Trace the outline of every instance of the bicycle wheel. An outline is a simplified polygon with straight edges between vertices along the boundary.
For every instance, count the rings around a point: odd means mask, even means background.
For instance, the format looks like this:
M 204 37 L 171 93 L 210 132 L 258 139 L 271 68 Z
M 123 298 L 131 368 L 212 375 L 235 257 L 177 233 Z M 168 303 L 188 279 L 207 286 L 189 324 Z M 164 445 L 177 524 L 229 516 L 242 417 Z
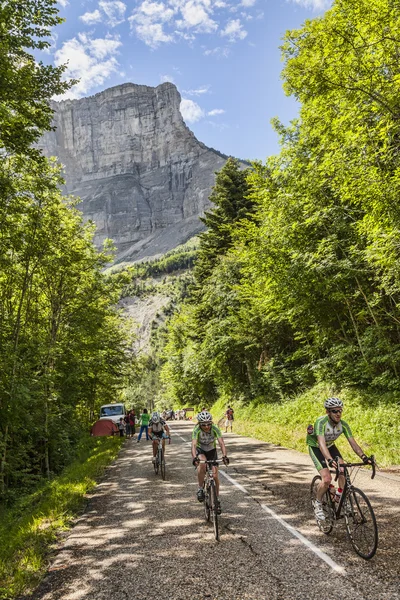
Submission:
M 335 520 L 335 508 L 331 497 L 329 491 L 323 495 L 322 501 L 322 505 L 325 516 L 325 520 L 316 519 L 319 529 L 326 535 L 330 534 L 333 528 Z M 311 506 L 314 514 L 314 503 L 317 498 L 317 491 L 319 484 L 322 480 L 320 476 L 316 475 L 313 479 L 311 485 L 310 492 Z
M 216 488 L 213 480 L 210 485 L 210 506 L 213 524 L 214 534 L 216 540 L 219 540 L 218 511 L 217 500 Z
M 371 559 L 376 553 L 378 542 L 378 530 L 375 515 L 369 500 L 365 494 L 360 489 L 354 488 L 346 495 L 344 506 L 344 513 L 347 532 L 351 543 L 354 549 L 359 556 L 367 560 Z
M 208 484 L 206 484 L 205 489 L 205 493 L 204 506 L 206 522 L 210 520 L 211 511 L 210 510 L 210 499 L 209 488 Z
M 156 475 L 158 474 L 159 466 L 158 451 L 156 454 L 154 464 L 153 462 L 154 470 Z
M 164 452 L 162 448 L 162 446 L 159 451 L 160 468 L 161 472 L 162 480 L 165 480 L 166 472 L 166 468 Z

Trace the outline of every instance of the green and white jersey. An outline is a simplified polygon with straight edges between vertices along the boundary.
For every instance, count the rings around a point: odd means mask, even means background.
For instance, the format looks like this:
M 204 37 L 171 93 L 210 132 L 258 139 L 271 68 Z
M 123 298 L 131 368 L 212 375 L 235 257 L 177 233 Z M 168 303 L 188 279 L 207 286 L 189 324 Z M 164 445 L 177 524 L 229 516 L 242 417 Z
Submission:
M 353 437 L 350 427 L 346 422 L 342 420 L 336 425 L 332 424 L 327 415 L 317 418 L 312 432 L 307 434 L 306 442 L 308 446 L 319 447 L 317 436 L 320 435 L 325 437 L 326 444 L 328 448 L 333 445 L 338 437 L 343 433 L 347 439 Z
M 209 431 L 203 431 L 198 424 L 194 429 L 192 433 L 192 440 L 197 440 L 196 447 L 200 448 L 205 451 L 209 451 L 216 448 L 216 443 L 217 439 L 222 437 L 222 434 L 219 428 L 214 423 Z

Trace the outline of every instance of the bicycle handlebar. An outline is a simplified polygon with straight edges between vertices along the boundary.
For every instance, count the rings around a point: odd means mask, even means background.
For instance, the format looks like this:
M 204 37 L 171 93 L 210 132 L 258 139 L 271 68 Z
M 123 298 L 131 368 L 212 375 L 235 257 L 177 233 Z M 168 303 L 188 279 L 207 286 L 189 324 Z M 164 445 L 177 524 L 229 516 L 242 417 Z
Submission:
M 374 455 L 371 455 L 371 457 L 369 457 L 369 462 L 367 463 L 362 462 L 360 463 L 339 463 L 339 461 L 340 457 L 336 457 L 335 460 L 337 466 L 336 467 L 336 474 L 335 481 L 337 480 L 340 474 L 340 467 L 344 467 L 348 468 L 360 466 L 364 466 L 371 465 L 372 467 L 372 472 L 371 479 L 375 479 L 374 478 L 376 474 L 376 464 Z
M 222 459 L 218 459 L 216 460 L 198 460 L 198 464 L 208 464 L 213 466 L 217 466 L 219 464 L 223 463 L 225 464 L 223 460 Z

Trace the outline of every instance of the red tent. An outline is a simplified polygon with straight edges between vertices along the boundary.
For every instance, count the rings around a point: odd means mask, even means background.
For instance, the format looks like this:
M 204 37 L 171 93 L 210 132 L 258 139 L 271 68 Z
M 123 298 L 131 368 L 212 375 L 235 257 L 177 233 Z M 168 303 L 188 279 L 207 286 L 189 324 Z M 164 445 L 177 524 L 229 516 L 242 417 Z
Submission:
M 92 426 L 91 433 L 92 436 L 104 436 L 117 434 L 119 430 L 116 424 L 110 419 L 100 419 Z

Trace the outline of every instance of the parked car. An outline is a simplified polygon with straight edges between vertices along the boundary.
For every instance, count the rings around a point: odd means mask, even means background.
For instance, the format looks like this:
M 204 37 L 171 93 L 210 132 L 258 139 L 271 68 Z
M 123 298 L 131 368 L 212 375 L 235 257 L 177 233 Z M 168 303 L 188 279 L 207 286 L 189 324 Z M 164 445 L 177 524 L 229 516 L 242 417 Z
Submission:
M 114 404 L 109 404 L 101 406 L 100 410 L 100 414 L 99 419 L 112 419 L 115 423 L 119 423 L 121 417 L 124 418 L 126 412 L 124 404 L 118 403 L 112 403 Z

